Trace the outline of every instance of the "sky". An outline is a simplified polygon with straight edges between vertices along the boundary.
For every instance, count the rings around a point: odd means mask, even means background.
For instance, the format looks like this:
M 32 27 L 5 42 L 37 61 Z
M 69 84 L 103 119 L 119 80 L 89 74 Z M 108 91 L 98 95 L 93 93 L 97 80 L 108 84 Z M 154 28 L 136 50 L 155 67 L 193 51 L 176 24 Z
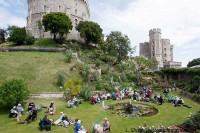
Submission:
M 200 4 L 200 0 L 89 0 L 91 16 L 90 15 L 90 20 L 98 23 L 102 27 L 104 35 L 108 35 L 112 31 L 120 31 L 125 34 L 130 38 L 132 47 L 137 46 L 137 51 L 135 55 L 139 55 L 139 43 L 144 42 L 149 40 L 148 34 L 150 29 L 156 28 L 160 28 L 162 32 L 162 38 L 168 38 L 174 46 L 174 61 L 178 61 L 182 62 L 184 67 L 186 66 L 188 62 L 195 58 L 200 58 L 200 10 L 199 6 Z M 9 25 L 26 26 L 27 8 L 27 0 L 0 0 L 0 27 L 5 28 Z

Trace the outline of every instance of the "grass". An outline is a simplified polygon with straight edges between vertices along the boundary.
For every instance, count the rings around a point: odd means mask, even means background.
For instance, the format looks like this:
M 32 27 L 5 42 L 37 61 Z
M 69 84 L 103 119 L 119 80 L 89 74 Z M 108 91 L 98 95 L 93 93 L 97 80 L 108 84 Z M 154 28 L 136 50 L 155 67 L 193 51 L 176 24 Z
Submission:
M 4 82 L 5 80 L 14 79 L 21 79 L 25 81 L 28 85 L 30 91 L 33 92 L 44 92 L 57 91 L 61 91 L 57 85 L 56 86 L 57 78 L 57 72 L 62 71 L 68 74 L 70 72 L 69 68 L 77 61 L 73 61 L 73 63 L 68 64 L 65 62 L 65 58 L 64 54 L 60 53 L 56 53 L 28 52 L 0 52 L 0 84 Z
M 54 100 L 55 106 L 56 106 L 57 114 L 54 116 L 49 116 L 49 118 L 51 118 L 55 120 L 59 117 L 59 112 L 62 111 L 70 118 L 78 118 L 82 120 L 82 125 L 90 132 L 92 132 L 93 123 L 97 120 L 104 121 L 102 120 L 106 117 L 110 119 L 109 120 L 112 126 L 111 127 L 111 131 L 114 133 L 125 133 L 126 128 L 129 132 L 131 128 L 136 128 L 141 125 L 142 125 L 146 122 L 147 126 L 170 126 L 175 125 L 182 124 L 184 120 L 186 120 L 189 114 L 197 111 L 200 109 L 200 105 L 197 103 L 190 100 L 186 98 L 184 98 L 185 103 L 193 107 L 189 109 L 185 107 L 175 107 L 170 103 L 163 103 L 165 104 L 161 106 L 153 103 L 144 103 L 155 107 L 159 110 L 159 113 L 155 116 L 154 116 L 147 118 L 129 118 L 118 116 L 114 114 L 111 114 L 105 110 L 101 108 L 100 109 L 101 104 L 97 105 L 92 105 L 88 102 L 85 102 L 82 104 L 77 108 L 66 108 L 66 102 L 63 100 Z M 15 132 L 16 133 L 20 133 L 25 131 L 30 132 L 35 132 L 33 133 L 41 132 L 37 129 L 39 121 L 39 120 L 43 118 L 45 110 L 43 108 L 43 111 L 39 113 L 39 115 L 37 121 L 35 121 L 28 125 L 27 124 L 21 125 L 17 124 L 16 119 L 8 119 L 8 114 L 4 112 L 1 112 L 0 118 L 0 132 L 9 133 Z M 71 126 L 67 129 L 62 127 L 57 126 L 53 126 L 52 128 L 53 132 L 57 133 L 62 132 L 67 132 L 72 133 L 73 131 L 73 126 Z M 41 103 L 46 106 L 48 106 L 51 100 L 32 100 L 37 105 Z M 106 106 L 107 105 L 112 104 L 117 102 L 119 101 L 105 101 Z M 23 115 L 22 120 L 24 120 L 27 116 L 27 114 Z M 122 102 L 127 102 L 130 100 L 126 100 Z

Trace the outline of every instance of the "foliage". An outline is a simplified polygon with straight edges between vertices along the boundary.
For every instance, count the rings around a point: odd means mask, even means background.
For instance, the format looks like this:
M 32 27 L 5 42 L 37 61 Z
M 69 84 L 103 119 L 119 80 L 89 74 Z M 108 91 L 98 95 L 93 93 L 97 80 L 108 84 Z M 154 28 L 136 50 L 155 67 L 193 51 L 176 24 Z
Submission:
M 66 80 L 65 73 L 64 71 L 60 71 L 58 72 L 57 73 L 57 85 L 60 87 L 64 87 L 64 84 Z
M 0 87 L 0 106 L 1 108 L 6 107 L 4 108 L 9 108 L 13 106 L 18 104 L 19 103 L 23 104 L 25 102 L 23 101 L 28 99 L 28 95 L 29 93 L 27 87 L 22 80 L 18 80 L 14 79 L 12 80 L 10 80 L 3 83 Z
M 54 38 L 55 41 L 56 39 L 56 35 L 59 35 L 60 40 L 64 35 L 65 34 L 69 33 L 69 29 L 70 30 L 73 28 L 72 23 L 72 22 L 68 16 L 64 13 L 60 12 L 52 12 L 54 13 L 45 14 L 47 15 L 43 16 L 43 20 L 42 21 L 44 28 L 46 32 L 49 31 L 53 34 Z
M 65 59 L 67 63 L 71 63 L 72 57 L 72 55 L 73 51 L 71 50 L 67 50 L 65 55 Z
M 82 67 L 80 71 L 80 74 L 83 79 L 83 81 L 87 82 L 89 78 L 90 70 L 89 72 L 89 67 L 87 65 L 83 65 L 80 67 Z
M 88 44 L 92 42 L 93 43 L 97 43 L 101 42 L 101 40 L 103 36 L 102 31 L 103 33 L 103 31 L 100 26 L 100 25 L 94 22 L 90 21 L 80 21 L 77 27 L 76 27 L 79 32 L 80 32 L 80 36 L 85 39 L 86 44 Z
M 29 40 L 27 40 L 31 38 L 30 42 L 32 43 L 29 45 L 33 44 L 34 40 L 33 37 L 32 37 L 26 33 L 25 27 L 21 28 L 22 27 L 13 26 L 9 26 L 8 29 L 7 28 L 9 34 L 8 41 L 15 43 L 15 45 L 21 45 L 29 43 Z
M 35 38 L 29 34 L 28 33 L 25 39 L 25 44 L 28 45 L 33 45 L 35 41 Z
M 6 39 L 7 34 L 6 30 L 0 28 L 0 44 L 5 42 L 5 37 Z
M 71 79 L 67 81 L 64 86 L 65 90 L 67 93 L 67 94 L 71 95 L 71 96 L 80 94 L 80 93 L 82 89 L 83 82 L 82 79 Z
M 197 113 L 191 114 L 190 114 L 188 118 L 183 124 L 185 127 L 190 129 L 191 130 L 196 131 L 194 130 L 199 130 L 200 128 L 200 111 L 195 112 Z
M 92 95 L 91 93 L 93 92 L 91 92 L 92 88 L 88 85 L 84 85 L 82 90 L 80 94 L 80 95 L 85 101 L 89 101 L 91 99 Z
M 131 114 L 133 113 L 133 105 L 129 103 L 130 104 L 127 104 L 124 108 L 126 113 Z
M 108 88 L 107 87 L 106 83 L 104 83 L 100 81 L 99 80 L 96 84 L 96 90 L 100 90 Z
M 53 39 L 49 38 L 39 38 L 35 40 L 34 46 L 45 48 L 47 47 L 48 48 L 53 48 L 62 47 L 56 43 Z
M 115 104 L 110 104 L 109 107 L 110 110 L 115 110 L 116 107 Z
M 172 68 L 169 68 L 165 69 L 160 70 L 165 74 L 175 74 L 173 75 L 181 74 L 185 74 L 183 73 L 189 74 L 193 76 L 196 75 L 200 75 L 200 69 L 188 68 L 182 68 L 178 69 Z
M 31 33 L 26 32 L 26 31 L 25 27 L 20 28 L 22 27 L 13 26 L 9 26 L 8 29 L 7 28 L 9 34 L 8 41 L 12 42 L 16 45 L 22 45 L 24 44 L 29 45 L 33 45 L 35 41 L 35 38 L 34 37 L 29 34 Z
M 120 62 L 125 60 L 128 59 L 128 54 L 133 52 L 133 50 L 130 45 L 131 44 L 130 40 L 127 35 L 123 35 L 121 32 L 117 31 L 112 31 L 107 37 L 105 44 L 103 46 L 104 52 L 109 54 L 109 55 L 117 57 L 117 61 L 115 62 L 116 64 L 120 63 Z
M 187 64 L 187 67 L 192 67 L 193 66 L 200 65 L 200 58 L 195 58 L 197 59 L 194 59 Z

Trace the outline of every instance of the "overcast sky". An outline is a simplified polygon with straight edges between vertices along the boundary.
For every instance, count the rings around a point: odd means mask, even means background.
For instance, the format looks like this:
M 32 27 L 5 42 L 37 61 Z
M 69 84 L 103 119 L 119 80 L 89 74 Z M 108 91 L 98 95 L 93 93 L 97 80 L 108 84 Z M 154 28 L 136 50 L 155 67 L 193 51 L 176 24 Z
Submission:
M 131 41 L 132 46 L 137 46 L 137 51 L 136 56 L 139 52 L 139 43 L 143 42 L 148 41 L 148 33 L 150 29 L 157 28 L 161 28 L 162 32 L 162 38 L 168 38 L 174 46 L 174 60 L 183 62 L 183 66 L 186 66 L 187 63 L 194 58 L 200 58 L 200 0 L 89 0 L 90 6 L 91 16 L 90 20 L 99 23 L 104 31 L 105 36 L 111 32 L 109 31 L 120 31 L 124 34 L 128 35 Z M 27 9 L 27 5 L 26 0 L 0 0 L 0 27 L 4 28 L 8 25 L 26 26 Z

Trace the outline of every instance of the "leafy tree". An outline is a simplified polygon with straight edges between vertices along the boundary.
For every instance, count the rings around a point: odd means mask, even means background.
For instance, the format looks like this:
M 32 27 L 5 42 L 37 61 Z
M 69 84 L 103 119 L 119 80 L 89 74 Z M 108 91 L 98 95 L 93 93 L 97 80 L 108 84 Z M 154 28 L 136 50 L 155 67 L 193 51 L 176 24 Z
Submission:
M 14 106 L 12 105 L 17 105 L 19 103 L 23 103 L 24 101 L 24 100 L 28 99 L 28 96 L 29 92 L 27 88 L 27 87 L 22 80 L 17 80 L 13 79 L 15 80 L 10 80 L 3 83 L 0 87 L 0 107 L 4 107 L 8 108 Z
M 92 42 L 93 43 L 98 43 L 102 41 L 103 33 L 102 35 L 103 30 L 101 29 L 100 25 L 94 22 L 90 21 L 83 21 L 79 22 L 79 23 L 77 27 L 77 29 L 80 33 L 80 36 L 85 39 L 86 44 L 88 44 Z
M 5 37 L 6 39 L 7 34 L 6 30 L 2 29 L 0 29 L 0 44 L 5 42 Z
M 33 36 L 31 36 L 27 31 L 26 33 L 25 27 L 9 26 L 7 30 L 9 34 L 9 36 L 8 41 L 12 42 L 16 45 L 21 45 L 25 44 L 27 45 L 31 45 L 34 43 L 35 39 Z
M 131 48 L 130 44 L 131 44 L 130 40 L 127 35 L 123 35 L 121 32 L 117 31 L 112 31 L 107 37 L 106 42 L 103 46 L 104 51 L 109 54 L 109 55 L 114 56 L 118 59 L 117 60 L 115 64 L 117 64 L 124 60 L 128 59 L 128 54 L 130 53 L 132 54 L 134 49 Z
M 82 87 L 83 81 L 80 79 L 71 79 L 66 82 L 64 87 L 67 93 L 67 94 L 71 95 L 71 96 L 80 94 Z
M 64 35 L 65 34 L 69 33 L 69 29 L 70 30 L 73 28 L 72 23 L 72 22 L 68 16 L 64 13 L 60 12 L 55 12 L 48 14 L 44 16 L 43 17 L 42 23 L 43 23 L 44 28 L 46 32 L 49 31 L 53 34 L 54 40 L 56 40 L 56 35 L 58 34 L 61 39 Z
M 26 36 L 27 38 L 25 27 L 21 28 L 22 27 L 13 26 L 9 26 L 8 28 L 9 36 L 8 41 L 13 42 L 17 45 L 23 45 L 25 42 Z
M 188 63 L 187 67 L 192 67 L 193 66 L 200 65 L 200 58 L 195 58 L 197 59 L 194 59 Z

